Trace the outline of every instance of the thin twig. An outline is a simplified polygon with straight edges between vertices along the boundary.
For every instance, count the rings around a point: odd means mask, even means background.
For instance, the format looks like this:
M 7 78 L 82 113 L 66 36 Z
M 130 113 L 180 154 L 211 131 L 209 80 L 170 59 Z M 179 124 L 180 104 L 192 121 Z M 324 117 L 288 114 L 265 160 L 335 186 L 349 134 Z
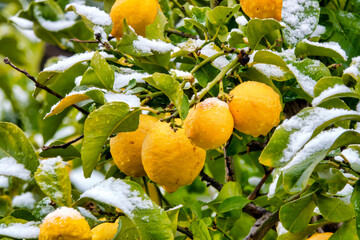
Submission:
M 177 226 L 177 231 L 182 233 L 186 235 L 191 239 L 193 239 L 193 234 L 186 226 L 185 228 L 180 226 Z
M 227 151 L 226 151 L 228 147 L 229 146 L 232 139 L 232 135 L 229 140 L 227 142 L 223 150 L 224 152 L 225 166 L 226 180 L 227 182 L 231 181 L 235 181 L 235 174 L 233 161 L 233 157 L 231 156 L 227 156 Z
M 59 145 L 47 146 L 43 146 L 42 149 L 44 151 L 51 149 L 57 149 L 61 148 L 64 149 L 71 145 L 72 144 L 80 140 L 85 136 L 83 135 L 80 136 L 66 143 Z
M 46 86 L 38 82 L 35 77 L 29 74 L 25 69 L 21 69 L 17 67 L 10 61 L 8 57 L 5 57 L 4 59 L 4 63 L 9 65 L 16 70 L 22 73 L 32 81 L 34 82 L 36 87 L 44 90 L 51 94 L 59 99 L 63 99 L 63 96 L 54 91 L 50 89 Z M 89 115 L 89 112 L 73 104 L 72 107 L 76 108 L 78 110 L 82 113 L 86 115 Z
M 214 179 L 209 176 L 202 170 L 200 173 L 201 179 L 201 181 L 206 181 L 209 187 L 210 185 L 212 186 L 219 191 L 221 191 L 221 190 L 223 186 L 222 184 L 218 182 Z
M 255 188 L 254 190 L 248 197 L 249 200 L 254 200 L 257 196 L 259 191 L 268 178 L 271 174 L 274 169 L 275 168 L 269 168 L 265 173 L 261 180 Z
M 70 42 L 86 43 L 99 43 L 99 41 L 97 40 L 82 40 L 75 38 L 73 39 L 69 39 Z
M 215 222 L 212 223 L 212 228 L 219 231 L 220 232 L 224 235 L 224 237 L 230 240 L 233 240 L 231 236 L 224 231 L 224 230 L 217 226 Z
M 198 39 L 198 37 L 191 34 L 187 33 L 174 29 L 168 29 L 164 31 L 168 33 L 168 35 L 172 34 L 180 36 L 185 38 Z

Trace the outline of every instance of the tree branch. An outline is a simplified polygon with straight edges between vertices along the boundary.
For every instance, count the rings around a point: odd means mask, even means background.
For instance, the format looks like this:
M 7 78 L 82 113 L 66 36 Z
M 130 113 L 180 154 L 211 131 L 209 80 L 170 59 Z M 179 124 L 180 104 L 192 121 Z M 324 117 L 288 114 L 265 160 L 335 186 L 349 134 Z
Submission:
M 71 145 L 72 144 L 80 140 L 85 136 L 83 135 L 80 136 L 66 143 L 60 145 L 44 146 L 42 148 L 43 152 L 44 151 L 51 149 L 57 149 L 61 148 L 64 149 Z
M 256 205 L 252 203 L 248 203 L 242 210 L 244 212 L 248 214 L 256 219 L 258 219 L 262 217 L 263 215 L 271 213 L 271 212 L 262 207 Z
M 4 63 L 11 66 L 13 68 L 18 71 L 22 73 L 32 81 L 34 82 L 36 87 L 44 90 L 51 94 L 59 99 L 63 99 L 63 96 L 52 90 L 47 87 L 48 86 L 43 85 L 37 81 L 35 77 L 29 74 L 25 69 L 21 69 L 17 67 L 10 61 L 8 57 L 5 57 L 4 59 Z M 72 107 L 76 108 L 77 110 L 86 115 L 89 115 L 89 112 L 73 104 Z
M 212 186 L 219 191 L 221 191 L 221 190 L 223 186 L 222 184 L 218 182 L 214 179 L 209 176 L 208 176 L 202 169 L 200 173 L 201 179 L 201 181 L 205 181 L 207 182 L 207 186 Z
M 261 240 L 269 230 L 275 226 L 275 225 L 279 220 L 279 211 L 275 211 L 277 212 L 271 213 L 269 212 L 265 214 L 255 222 L 255 223 L 252 227 L 249 234 L 245 239 L 246 240 Z
M 225 167 L 226 178 L 226 182 L 233 181 L 235 181 L 235 174 L 233 162 L 233 157 L 231 156 L 227 156 L 227 154 L 226 152 L 228 147 L 228 145 L 229 147 L 233 134 L 227 142 L 223 150 L 224 151 Z
M 259 191 L 268 178 L 271 174 L 274 169 L 275 168 L 268 168 L 270 169 L 266 170 L 264 175 L 261 180 L 255 188 L 254 190 L 248 197 L 249 200 L 254 200 L 257 196 Z
M 171 35 L 172 34 L 180 36 L 185 38 L 198 39 L 197 37 L 191 34 L 186 33 L 175 29 L 168 29 L 164 31 L 167 32 L 167 35 Z
M 182 226 L 177 226 L 177 231 L 182 233 L 186 235 L 191 239 L 193 239 L 193 234 L 188 228 L 180 227 Z

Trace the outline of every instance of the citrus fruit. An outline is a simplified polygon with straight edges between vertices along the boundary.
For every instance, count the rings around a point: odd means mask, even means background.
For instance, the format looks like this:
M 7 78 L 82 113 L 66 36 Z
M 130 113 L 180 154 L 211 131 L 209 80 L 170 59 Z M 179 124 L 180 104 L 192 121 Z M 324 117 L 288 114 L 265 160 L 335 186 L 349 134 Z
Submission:
M 174 192 L 181 186 L 191 184 L 198 175 L 203 167 L 206 155 L 206 151 L 203 149 L 193 145 L 185 134 L 184 129 L 178 129 L 175 131 L 171 128 L 169 123 L 161 122 L 157 122 L 148 132 L 144 140 L 142 148 L 142 160 L 144 168 L 149 178 L 156 183 L 162 185 L 167 192 Z
M 326 233 L 316 233 L 309 238 L 307 239 L 310 240 L 327 240 L 331 237 L 333 233 L 329 232 L 324 232 Z
M 234 119 L 234 124 L 236 129 L 241 132 L 256 137 L 260 135 L 265 135 L 275 126 L 279 124 L 282 107 L 280 100 L 280 96 L 269 86 L 263 83 L 251 81 L 247 81 L 235 87 L 230 93 L 232 99 L 229 103 L 229 107 Z
M 118 223 L 118 219 L 116 222 L 112 223 L 102 223 L 98 225 L 91 230 L 92 234 L 92 240 L 112 240 L 116 234 L 117 233 Z
M 209 98 L 196 105 L 190 110 L 186 119 L 185 118 L 184 126 L 185 132 L 187 136 L 191 141 L 195 145 L 204 149 L 213 149 L 219 147 L 225 143 L 230 137 L 233 131 L 234 121 L 231 113 L 227 104 L 224 102 L 216 98 Z
M 251 18 L 258 18 L 260 19 L 271 18 L 275 19 L 279 21 L 281 20 L 281 14 L 283 1 L 281 0 L 270 0 L 272 1 L 266 0 L 240 0 L 240 3 L 243 10 L 245 14 Z
M 92 240 L 92 235 L 90 227 L 85 219 L 79 212 L 74 209 L 66 207 L 62 207 L 50 213 L 44 218 L 43 222 L 40 226 L 39 240 L 56 240 L 60 239 L 65 240 L 71 240 L 75 239 L 80 240 Z
M 142 165 L 141 152 L 142 144 L 148 130 L 157 122 L 156 118 L 151 116 L 142 114 L 140 117 L 139 125 L 137 130 L 132 132 L 120 132 L 114 137 L 110 139 L 110 151 L 113 158 L 114 162 L 120 170 L 129 176 L 138 177 L 145 176 L 146 174 Z
M 138 35 L 145 36 L 146 26 L 152 24 L 156 17 L 158 10 L 160 7 L 157 0 L 117 0 L 113 5 L 110 12 L 110 16 L 113 22 L 113 28 L 111 32 L 112 35 L 117 38 L 121 38 L 123 35 L 123 22 L 125 18 L 127 23 L 127 24 L 133 28 Z

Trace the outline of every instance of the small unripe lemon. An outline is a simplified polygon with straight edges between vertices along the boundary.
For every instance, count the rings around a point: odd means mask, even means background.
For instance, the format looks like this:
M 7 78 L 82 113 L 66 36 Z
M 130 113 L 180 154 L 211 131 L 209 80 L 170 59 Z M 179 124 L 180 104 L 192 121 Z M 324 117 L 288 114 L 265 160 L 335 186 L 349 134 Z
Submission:
M 260 135 L 265 135 L 275 126 L 279 124 L 280 120 L 280 114 L 282 110 L 282 106 L 280 100 L 280 96 L 269 86 L 263 83 L 251 81 L 247 81 L 234 88 L 230 93 L 232 99 L 229 103 L 229 107 L 234 119 L 234 124 L 236 129 L 241 132 L 256 137 Z
M 114 162 L 118 168 L 128 176 L 138 177 L 145 176 L 146 174 L 142 165 L 141 154 L 141 150 L 143 142 L 148 130 L 158 121 L 156 118 L 151 116 L 142 114 L 140 117 L 139 125 L 137 130 L 132 132 L 120 132 L 114 137 L 110 139 L 110 151 L 113 158 Z
M 79 212 L 72 208 L 62 207 L 50 213 L 45 217 L 43 222 L 40 226 L 39 240 L 56 240 L 60 239 L 65 240 L 71 240 L 75 239 L 80 240 L 92 240 L 92 235 L 90 227 L 85 219 Z
M 118 219 L 116 222 L 112 223 L 102 223 L 98 225 L 91 230 L 92 234 L 92 240 L 111 240 L 113 239 L 117 232 L 118 226 Z
M 245 14 L 251 18 L 258 18 L 260 19 L 271 18 L 275 19 L 279 21 L 281 20 L 281 14 L 283 1 L 281 0 L 240 0 L 240 3 L 242 8 L 245 13 Z
M 111 32 L 112 35 L 117 38 L 121 38 L 123 35 L 123 22 L 125 18 L 126 20 L 127 24 L 133 28 L 138 35 L 145 36 L 146 26 L 152 24 L 154 21 L 158 12 L 158 8 L 160 11 L 160 7 L 157 0 L 117 0 L 112 7 L 110 12 L 110 16 L 113 22 L 113 28 Z
M 224 102 L 216 98 L 208 98 L 191 109 L 190 110 L 186 119 L 185 118 L 184 126 L 185 132 L 187 136 L 192 142 L 195 145 L 204 149 L 213 149 L 219 147 L 225 143 L 230 137 L 233 131 L 234 121 L 231 113 L 227 104 Z
M 162 185 L 167 192 L 174 192 L 181 186 L 191 184 L 199 174 L 204 165 L 206 154 L 205 150 L 192 144 L 185 134 L 184 129 L 178 129 L 175 131 L 171 128 L 169 123 L 161 122 L 157 122 L 148 132 L 144 140 L 142 148 L 142 160 L 144 168 L 149 178 L 156 183 Z
M 324 232 L 326 233 L 316 233 L 309 238 L 307 239 L 310 240 L 327 240 L 331 237 L 333 233 L 329 232 Z

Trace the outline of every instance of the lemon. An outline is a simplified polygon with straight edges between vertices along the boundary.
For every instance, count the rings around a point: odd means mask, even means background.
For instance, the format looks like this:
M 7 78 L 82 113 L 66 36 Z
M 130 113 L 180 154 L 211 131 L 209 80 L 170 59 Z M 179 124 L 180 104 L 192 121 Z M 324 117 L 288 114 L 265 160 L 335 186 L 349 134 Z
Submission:
M 113 158 L 114 162 L 120 170 L 129 176 L 138 177 L 145 176 L 146 174 L 142 165 L 141 152 L 142 144 L 148 130 L 157 122 L 156 118 L 151 116 L 142 114 L 140 117 L 139 125 L 137 130 L 132 132 L 123 132 L 119 133 L 114 137 L 110 139 L 110 151 Z
M 307 239 L 310 240 L 327 240 L 331 237 L 333 233 L 329 232 L 324 232 L 326 233 L 316 233 L 309 238 Z
M 275 126 L 279 124 L 282 107 L 280 100 L 280 96 L 269 86 L 263 83 L 251 81 L 247 81 L 235 87 L 230 93 L 232 99 L 229 103 L 229 107 L 234 119 L 235 128 L 241 132 L 256 137 L 260 135 L 265 135 Z
M 118 224 L 118 220 L 114 223 L 102 223 L 98 225 L 91 230 L 92 234 L 92 240 L 112 240 L 116 234 L 117 232 Z
M 275 19 L 279 21 L 281 20 L 281 14 L 283 1 L 281 0 L 240 0 L 240 3 L 243 10 L 245 14 L 251 18 L 258 18 L 260 19 L 271 18 Z
M 148 132 L 144 140 L 142 148 L 142 160 L 144 168 L 149 178 L 156 183 L 162 185 L 167 192 L 174 192 L 181 186 L 191 184 L 199 174 L 204 164 L 206 155 L 206 151 L 192 144 L 185 134 L 184 129 L 178 129 L 175 131 L 171 128 L 169 123 L 162 122 L 158 122 Z
M 230 137 L 233 131 L 234 121 L 231 113 L 227 104 L 224 102 L 216 98 L 209 98 L 191 108 L 190 110 L 186 119 L 185 118 L 184 126 L 185 132 L 187 136 L 191 141 L 195 145 L 204 149 L 213 149 L 219 147 L 225 143 Z
M 85 219 L 79 212 L 74 209 L 66 207 L 62 207 L 50 213 L 44 218 L 43 222 L 40 226 L 39 240 L 56 240 L 60 239 L 65 240 L 71 240 L 75 239 L 80 240 L 92 240 L 92 235 L 90 227 Z
M 112 7 L 110 12 L 110 16 L 113 22 L 113 28 L 111 32 L 112 35 L 117 38 L 121 38 L 123 35 L 123 22 L 125 18 L 127 23 L 127 24 L 133 28 L 138 35 L 145 36 L 146 26 L 152 24 L 156 17 L 158 10 L 160 7 L 157 0 L 117 0 Z

